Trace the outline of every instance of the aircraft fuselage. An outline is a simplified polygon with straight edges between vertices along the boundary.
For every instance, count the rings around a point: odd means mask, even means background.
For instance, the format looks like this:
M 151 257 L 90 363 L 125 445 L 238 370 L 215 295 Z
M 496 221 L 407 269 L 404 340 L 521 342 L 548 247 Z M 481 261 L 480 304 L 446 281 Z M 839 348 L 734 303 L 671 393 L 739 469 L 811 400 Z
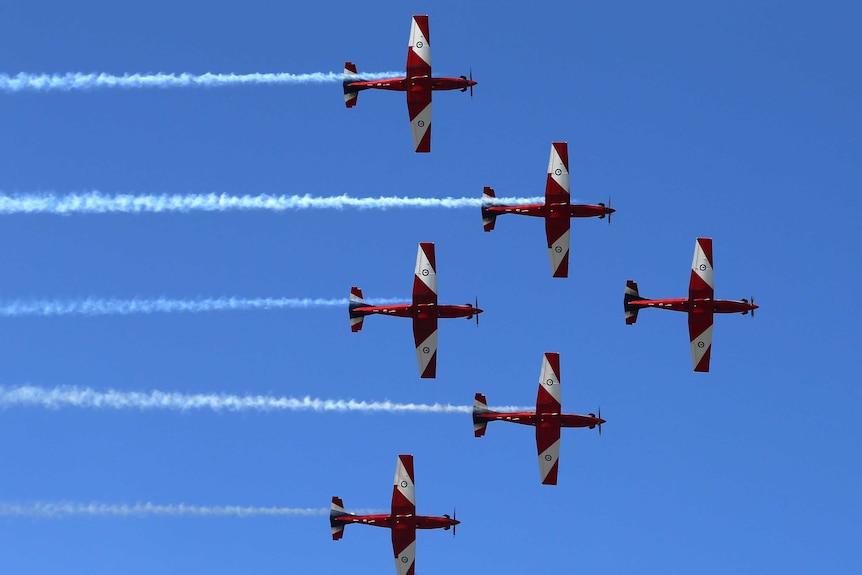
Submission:
M 684 298 L 670 298 L 672 299 L 649 300 L 635 300 L 628 302 L 628 305 L 644 308 L 653 308 L 666 309 L 674 311 L 689 312 L 696 310 L 701 310 L 716 313 L 740 313 L 745 314 L 758 308 L 758 306 L 745 300 L 723 300 L 703 298 L 692 299 Z
M 533 426 L 544 423 L 550 423 L 555 425 L 559 422 L 560 427 L 565 427 L 580 428 L 585 427 L 592 428 L 597 425 L 605 423 L 605 420 L 591 415 L 586 415 L 555 413 L 515 412 L 508 413 L 476 413 L 476 417 L 490 421 L 496 420 L 503 421 L 508 421 L 520 424 Z
M 483 207 L 483 211 L 497 215 L 504 214 L 517 214 L 536 217 L 565 217 L 572 218 L 595 217 L 602 218 L 613 213 L 614 209 L 603 205 L 571 204 L 524 204 L 520 205 L 489 205 Z
M 471 305 L 446 305 L 424 304 L 396 304 L 385 306 L 366 306 L 354 308 L 352 312 L 366 314 L 377 314 L 418 319 L 439 318 L 470 318 L 484 311 Z
M 375 89 L 410 92 L 425 91 L 458 90 L 464 91 L 475 85 L 475 81 L 464 78 L 457 78 L 422 76 L 395 78 L 366 81 L 349 82 L 345 87 L 355 91 L 370 89 Z
M 334 521 L 346 523 L 362 524 L 393 529 L 402 528 L 425 529 L 442 529 L 447 530 L 461 522 L 446 516 L 403 515 L 395 514 L 376 514 L 374 515 L 346 515 L 334 518 Z

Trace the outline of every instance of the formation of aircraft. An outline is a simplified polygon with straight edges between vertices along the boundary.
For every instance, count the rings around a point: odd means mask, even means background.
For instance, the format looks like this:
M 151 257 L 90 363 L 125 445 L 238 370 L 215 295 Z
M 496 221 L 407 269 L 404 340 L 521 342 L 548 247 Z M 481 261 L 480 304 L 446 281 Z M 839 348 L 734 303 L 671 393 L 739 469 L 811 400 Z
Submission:
M 552 142 L 543 204 L 506 205 L 498 201 L 493 188 L 484 187 L 482 202 L 483 231 L 492 231 L 500 214 L 516 214 L 544 218 L 552 277 L 568 277 L 571 218 L 607 218 L 609 224 L 614 210 L 609 204 L 571 204 L 567 142 Z M 475 438 L 484 436 L 489 421 L 503 421 L 534 426 L 541 483 L 555 486 L 558 482 L 561 429 L 565 427 L 597 428 L 600 435 L 604 422 L 600 412 L 585 415 L 561 413 L 560 358 L 557 352 L 546 352 L 543 357 L 535 411 L 502 412 L 489 409 L 485 395 L 476 392 L 472 412 Z M 374 306 L 365 302 L 360 288 L 353 286 L 350 292 L 349 315 L 352 332 L 361 331 L 366 315 L 378 314 L 412 318 L 414 337 L 420 376 L 428 379 L 436 376 L 438 318 L 478 318 L 482 310 L 476 305 L 438 305 L 434 243 L 419 243 L 411 303 Z M 432 76 L 428 21 L 425 15 L 413 16 L 405 77 L 376 80 L 363 80 L 352 62 L 345 62 L 343 87 L 346 107 L 355 107 L 360 90 L 376 89 L 406 92 L 415 152 L 430 152 L 432 94 L 434 90 L 472 90 L 476 82 L 465 76 L 458 78 L 436 78 Z M 650 307 L 687 312 L 694 371 L 709 372 L 714 313 L 752 313 L 758 308 L 753 299 L 717 300 L 714 296 L 712 239 L 697 237 L 687 298 L 653 300 L 640 297 L 635 281 L 627 280 L 624 302 L 626 324 L 634 324 L 641 309 Z M 415 575 L 416 529 L 454 529 L 459 523 L 454 516 L 424 516 L 416 514 L 412 455 L 398 455 L 390 513 L 359 515 L 347 512 L 340 497 L 332 497 L 330 520 L 333 541 L 341 539 L 346 525 L 355 523 L 390 528 L 397 575 Z
M 584 427 L 592 429 L 597 427 L 601 435 L 601 425 L 606 422 L 601 417 L 601 413 L 584 415 L 562 413 L 561 402 L 559 353 L 547 351 L 544 355 L 539 381 L 535 412 L 499 412 L 489 409 L 484 394 L 476 393 L 472 413 L 475 438 L 484 436 L 488 423 L 492 421 L 504 421 L 535 426 L 539 466 L 542 484 L 557 485 L 561 431 L 562 427 Z
M 495 203 L 495 191 L 489 187 L 484 187 L 482 213 L 484 231 L 489 232 L 494 229 L 497 217 L 502 214 L 517 214 L 544 218 L 552 276 L 560 278 L 568 277 L 570 234 L 570 219 L 587 217 L 608 218 L 609 224 L 611 215 L 615 210 L 601 202 L 596 205 L 570 204 L 570 188 L 568 150 L 566 142 L 552 142 L 545 192 L 545 204 L 501 205 Z
M 416 514 L 413 456 L 408 454 L 400 454 L 398 458 L 395 475 L 390 514 L 356 515 L 345 511 L 343 501 L 338 497 L 332 497 L 330 516 L 331 531 L 333 540 L 342 539 L 345 526 L 349 524 L 362 524 L 391 529 L 392 546 L 398 575 L 411 575 L 415 573 L 416 529 L 454 529 L 460 522 L 453 516 L 425 516 Z
M 484 311 L 469 303 L 463 305 L 438 305 L 435 247 L 432 242 L 424 242 L 419 244 L 415 269 L 412 296 L 412 303 L 375 306 L 366 304 L 360 287 L 353 286 L 350 291 L 349 312 L 351 331 L 356 332 L 361 331 L 365 316 L 375 314 L 412 318 L 414 338 L 420 375 L 423 378 L 436 378 L 438 318 L 475 318 L 478 325 L 478 315 Z
M 639 311 L 644 308 L 655 308 L 686 312 L 688 316 L 688 320 L 693 367 L 695 372 L 708 372 L 710 363 L 714 313 L 737 313 L 754 315 L 754 311 L 759 307 L 754 302 L 754 298 L 738 300 L 722 300 L 714 298 L 714 280 L 712 238 L 697 238 L 692 264 L 688 298 L 658 299 L 647 299 L 640 296 L 637 283 L 631 280 L 627 280 L 624 298 L 624 307 L 626 324 L 631 325 L 636 322 Z
M 345 62 L 343 87 L 346 107 L 351 108 L 357 105 L 358 92 L 369 89 L 376 89 L 406 92 L 408 109 L 415 152 L 430 152 L 431 132 L 432 93 L 436 90 L 452 90 L 471 91 L 477 82 L 465 76 L 454 78 L 432 76 L 429 26 L 427 15 L 414 15 L 412 19 L 405 77 L 376 80 L 363 80 L 352 62 Z

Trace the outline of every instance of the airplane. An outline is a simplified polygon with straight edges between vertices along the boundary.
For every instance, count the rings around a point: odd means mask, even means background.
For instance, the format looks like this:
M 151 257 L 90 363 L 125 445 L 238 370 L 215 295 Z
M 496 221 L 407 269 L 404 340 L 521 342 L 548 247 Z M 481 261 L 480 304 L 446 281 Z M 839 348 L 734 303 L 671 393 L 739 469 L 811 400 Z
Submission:
M 432 76 L 429 28 L 427 15 L 414 15 L 412 19 L 405 77 L 376 80 L 363 80 L 352 62 L 345 62 L 343 87 L 346 107 L 351 108 L 357 105 L 358 92 L 367 89 L 376 89 L 406 92 L 408 109 L 415 152 L 430 152 L 431 128 L 432 92 L 436 90 L 460 90 L 464 92 L 469 89 L 472 97 L 473 87 L 478 83 L 472 80 L 472 71 L 469 79 L 465 76 L 454 78 Z
M 600 410 L 597 414 L 582 415 L 561 413 L 560 370 L 559 353 L 553 352 L 544 353 L 535 412 L 497 412 L 488 408 L 485 396 L 476 392 L 472 414 L 475 438 L 484 436 L 487 424 L 491 421 L 509 421 L 515 423 L 535 426 L 540 473 L 542 484 L 549 485 L 557 485 L 561 427 L 586 427 L 592 429 L 597 427 L 600 435 L 603 422 Z
M 416 529 L 452 529 L 454 536 L 456 526 L 460 523 L 454 516 L 425 516 L 416 514 L 413 456 L 408 454 L 398 455 L 390 514 L 356 515 L 345 511 L 343 501 L 337 496 L 332 497 L 330 519 L 332 540 L 342 539 L 345 526 L 352 523 L 383 527 L 391 529 L 392 543 L 396 567 L 398 575 L 415 575 Z
M 607 217 L 610 225 L 611 215 L 615 210 L 601 202 L 597 205 L 571 204 L 570 197 L 568 151 L 566 142 L 552 142 L 546 185 L 545 204 L 502 205 L 495 203 L 495 193 L 492 187 L 484 187 L 482 213 L 484 231 L 489 232 L 494 229 L 497 217 L 502 214 L 517 214 L 544 218 L 552 273 L 552 277 L 563 278 L 568 277 L 568 270 L 570 235 L 570 218 L 597 217 L 601 219 Z
M 416 263 L 412 296 L 412 303 L 376 306 L 367 304 L 359 287 L 353 286 L 350 291 L 349 312 L 351 331 L 356 332 L 361 331 L 365 316 L 375 314 L 412 318 L 415 344 L 421 378 L 435 378 L 436 374 L 438 318 L 458 318 L 463 317 L 469 320 L 475 316 L 477 326 L 479 319 L 478 315 L 484 311 L 478 308 L 478 300 L 475 306 L 469 303 L 462 305 L 438 305 L 436 270 L 435 245 L 431 242 L 421 242 L 419 246 Z
M 714 280 L 712 238 L 697 238 L 692 265 L 689 286 L 689 294 L 687 298 L 652 300 L 641 297 L 636 282 L 627 280 L 624 298 L 624 306 L 626 325 L 632 325 L 636 322 L 639 310 L 650 307 L 688 313 L 688 320 L 693 367 L 695 372 L 709 372 L 713 328 L 713 318 L 715 313 L 740 313 L 744 316 L 750 312 L 754 318 L 754 312 L 759 306 L 755 304 L 754 299 L 730 300 L 714 299 Z

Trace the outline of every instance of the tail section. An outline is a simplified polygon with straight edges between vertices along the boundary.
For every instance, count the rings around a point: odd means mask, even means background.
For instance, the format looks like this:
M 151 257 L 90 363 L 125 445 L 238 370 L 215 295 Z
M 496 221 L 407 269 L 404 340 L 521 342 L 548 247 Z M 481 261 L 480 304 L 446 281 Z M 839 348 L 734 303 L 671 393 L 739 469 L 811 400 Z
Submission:
M 638 291 L 637 283 L 631 280 L 627 280 L 624 297 L 624 307 L 626 324 L 631 325 L 636 322 L 640 306 L 632 305 L 631 302 L 642 299 Z
M 342 538 L 345 525 L 345 523 L 337 520 L 340 517 L 352 515 L 344 510 L 343 502 L 338 496 L 333 496 L 331 506 L 330 517 L 331 531 L 333 540 L 338 540 Z
M 484 231 L 489 232 L 493 230 L 495 225 L 497 215 L 487 210 L 485 206 L 489 205 L 496 197 L 493 188 L 484 186 L 482 201 L 483 199 L 482 216 Z
M 473 415 L 474 437 L 481 437 L 485 435 L 487 425 L 489 420 L 479 417 L 478 414 L 489 413 L 495 413 L 488 408 L 486 399 L 484 395 L 480 393 L 476 393 L 475 396 L 473 410 Z
M 358 97 L 358 89 L 351 87 L 350 84 L 355 81 L 361 80 L 357 73 L 356 67 L 354 63 L 347 61 L 344 66 L 344 78 L 343 82 L 344 96 L 346 107 L 349 108 L 356 106 Z
M 357 332 L 361 330 L 363 325 L 363 321 L 366 313 L 360 311 L 356 311 L 357 308 L 365 307 L 367 305 L 363 298 L 362 290 L 354 285 L 350 290 L 349 305 L 349 314 L 351 330 L 353 332 Z

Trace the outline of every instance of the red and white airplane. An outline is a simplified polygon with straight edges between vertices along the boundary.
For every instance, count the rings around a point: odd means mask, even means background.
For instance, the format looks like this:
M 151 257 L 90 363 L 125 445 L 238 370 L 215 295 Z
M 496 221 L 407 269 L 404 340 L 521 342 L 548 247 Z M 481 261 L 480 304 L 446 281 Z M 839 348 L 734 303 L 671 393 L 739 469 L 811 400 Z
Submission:
M 597 427 L 601 435 L 601 425 L 606 422 L 601 417 L 600 409 L 598 416 L 592 413 L 588 415 L 567 414 L 561 413 L 560 369 L 559 354 L 554 352 L 545 352 L 540 377 L 535 412 L 497 412 L 488 408 L 486 397 L 478 392 L 475 396 L 473 412 L 474 437 L 481 437 L 485 434 L 487 423 L 497 420 L 535 426 L 536 430 L 536 440 L 541 478 L 544 485 L 557 485 L 561 431 L 561 427 L 587 427 L 591 429 Z
M 714 282 L 712 238 L 697 238 L 692 264 L 688 297 L 656 300 L 645 299 L 639 295 L 637 283 L 631 280 L 627 280 L 624 298 L 624 305 L 626 324 L 631 325 L 635 323 L 640 309 L 649 307 L 684 312 L 688 313 L 688 320 L 693 367 L 695 372 L 709 372 L 714 313 L 737 313 L 754 315 L 754 311 L 759 307 L 754 302 L 754 298 L 738 300 L 720 300 L 714 298 Z
M 570 195 L 568 151 L 566 142 L 554 142 L 551 146 L 551 151 L 546 184 L 544 204 L 505 205 L 495 204 L 495 194 L 493 188 L 484 187 L 482 213 L 484 231 L 489 232 L 494 229 L 497 216 L 510 213 L 544 218 L 552 273 L 553 277 L 567 277 L 568 270 L 571 218 L 594 217 L 603 218 L 607 216 L 610 224 L 610 215 L 616 211 L 602 202 L 596 205 L 570 204 Z
M 406 92 L 408 108 L 414 145 L 416 152 L 430 152 L 431 128 L 432 92 L 436 90 L 470 90 L 472 95 L 472 87 L 478 83 L 464 76 L 458 78 L 432 77 L 429 27 L 427 15 L 414 15 L 412 21 L 406 68 L 406 77 L 375 80 L 364 80 L 358 75 L 355 64 L 349 61 L 345 63 L 344 70 L 345 79 L 343 83 L 345 103 L 348 108 L 354 107 L 357 102 L 358 92 L 367 89 L 376 89 Z
M 478 326 L 478 315 L 484 311 L 469 303 L 462 305 L 438 305 L 435 248 L 434 243 L 422 241 L 419 245 L 416 263 L 411 304 L 401 304 L 374 306 L 366 303 L 360 288 L 353 286 L 350 291 L 349 312 L 351 331 L 356 332 L 361 331 L 365 316 L 375 314 L 412 318 L 415 345 L 421 378 L 436 378 L 438 318 L 475 318 Z
M 345 526 L 352 523 L 383 527 L 391 529 L 392 543 L 397 571 L 398 575 L 413 575 L 415 571 L 416 537 L 416 529 L 439 529 L 450 530 L 460 523 L 455 517 L 416 515 L 413 455 L 402 454 L 398 456 L 390 514 L 356 515 L 345 511 L 343 501 L 338 497 L 332 497 L 330 517 L 331 531 L 333 540 L 342 539 Z

